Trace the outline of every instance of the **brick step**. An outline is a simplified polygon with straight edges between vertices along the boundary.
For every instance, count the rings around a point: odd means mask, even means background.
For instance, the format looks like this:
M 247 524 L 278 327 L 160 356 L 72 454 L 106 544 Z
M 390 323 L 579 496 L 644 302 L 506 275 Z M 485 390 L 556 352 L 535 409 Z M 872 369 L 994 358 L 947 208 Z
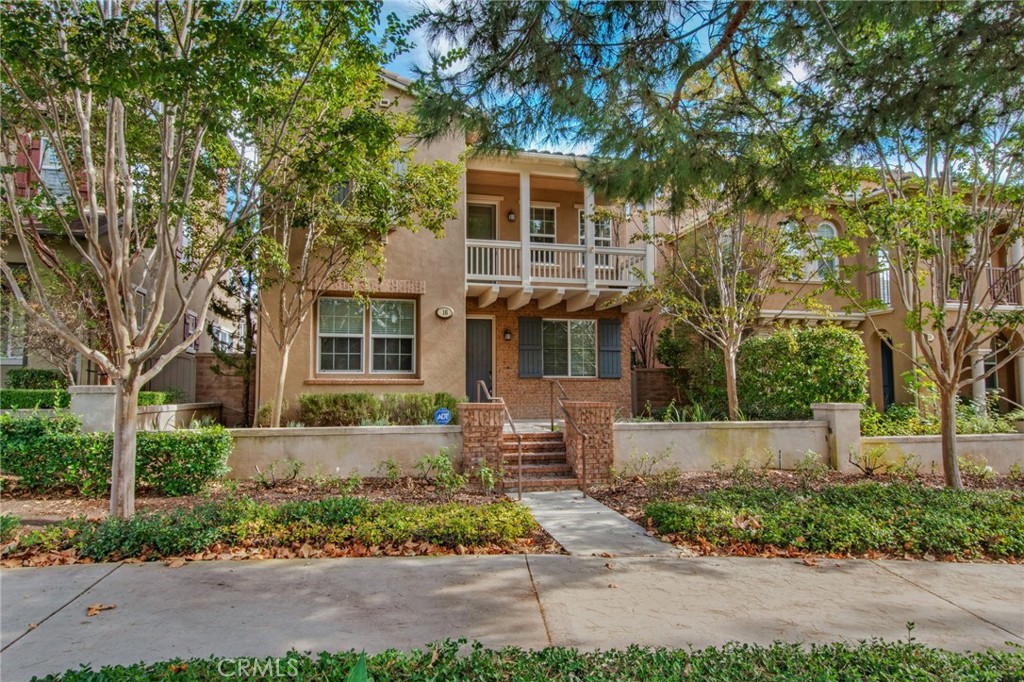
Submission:
M 523 452 L 533 452 L 537 453 L 544 452 L 557 452 L 565 450 L 565 445 L 562 441 L 528 442 L 523 441 Z M 518 443 L 514 441 L 504 441 L 502 444 L 502 451 L 507 454 L 518 452 Z
M 522 444 L 526 444 L 527 442 L 534 443 L 563 442 L 564 440 L 560 431 L 549 433 L 544 432 L 540 433 L 522 433 Z M 502 436 L 502 442 L 517 442 L 516 437 L 514 433 L 504 433 Z
M 524 457 L 523 472 L 524 478 L 528 476 L 534 477 L 542 475 L 547 476 L 551 475 L 564 476 L 568 477 L 572 475 L 572 468 L 563 460 L 562 462 L 540 463 L 527 463 Z M 515 477 L 517 469 L 515 463 L 506 461 L 505 465 L 506 477 Z
M 527 491 L 578 489 L 579 485 L 578 479 L 572 476 L 564 477 L 546 476 L 528 477 L 524 475 L 522 482 L 522 490 Z M 517 490 L 517 481 L 514 477 L 504 479 L 504 491 L 513 491 Z
M 524 464 L 541 464 L 562 463 L 566 462 L 566 455 L 565 451 L 553 452 L 528 452 L 524 450 L 522 459 Z M 506 466 L 514 466 L 518 460 L 518 454 L 514 452 L 510 453 L 504 453 L 503 460 Z

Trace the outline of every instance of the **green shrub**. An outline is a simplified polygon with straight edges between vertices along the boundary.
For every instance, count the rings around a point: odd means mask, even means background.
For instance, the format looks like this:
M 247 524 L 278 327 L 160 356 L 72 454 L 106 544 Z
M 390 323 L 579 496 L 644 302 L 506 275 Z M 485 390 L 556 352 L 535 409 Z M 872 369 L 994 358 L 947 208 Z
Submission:
M 66 408 L 70 403 L 70 395 L 65 389 L 24 389 L 6 388 L 0 390 L 0 409 L 43 409 Z
M 847 402 L 864 403 L 867 398 L 867 360 L 863 342 L 857 333 L 832 325 L 782 330 L 766 336 L 751 337 L 742 344 L 737 361 L 737 377 L 740 408 L 745 418 L 773 420 L 808 419 L 813 415 L 809 405 L 818 402 Z M 673 380 L 692 404 L 701 406 L 701 418 L 718 419 L 727 413 L 724 361 L 722 351 L 698 344 L 684 336 L 667 329 L 660 334 L 656 353 L 659 361 L 669 366 Z
M 391 502 L 372 503 L 360 498 L 341 497 L 288 503 L 275 507 L 245 497 L 201 504 L 189 509 L 140 513 L 128 520 L 109 518 L 97 522 L 80 517 L 24 534 L 19 540 L 19 550 L 37 549 L 43 551 L 74 549 L 82 556 L 99 561 L 145 556 L 152 559 L 199 552 L 216 543 L 264 547 L 289 546 L 293 543 L 361 542 L 369 546 L 426 542 L 445 547 L 507 545 L 530 534 L 536 525 L 526 508 L 507 500 L 488 505 L 474 506 L 458 504 L 432 505 L 414 505 Z
M 941 425 L 937 415 L 921 414 L 913 404 L 893 404 L 883 414 L 872 406 L 866 406 L 861 413 L 861 433 L 865 436 L 897 436 L 940 435 Z M 999 414 L 992 410 L 981 410 L 971 402 L 963 402 L 957 404 L 956 423 L 957 434 L 1016 433 L 1017 413 Z
M 782 330 L 766 336 L 753 337 L 745 341 L 741 347 L 738 366 L 738 389 L 741 409 L 748 418 L 765 419 L 809 419 L 812 415 L 811 404 L 825 402 L 864 403 L 867 398 L 868 372 L 866 352 L 860 334 L 832 325 Z
M 409 425 L 433 424 L 433 414 L 438 407 L 446 407 L 452 410 L 453 416 L 458 416 L 455 407 L 458 401 L 454 396 L 443 392 L 431 394 L 427 393 L 384 394 L 378 395 L 366 393 L 307 393 L 299 395 L 300 411 L 300 421 L 309 426 Z
M 982 554 L 999 557 L 1024 557 L 1024 498 L 1015 491 L 960 491 L 927 488 L 918 485 L 865 483 L 860 485 L 827 487 L 818 492 L 736 487 L 671 502 L 654 502 L 647 506 L 647 514 L 660 533 L 676 533 L 689 540 L 702 538 L 716 545 L 745 542 L 826 553 L 862 553 L 870 551 L 972 557 Z
M 3 472 L 20 477 L 23 485 L 32 490 L 71 488 L 86 496 L 100 496 L 109 489 L 113 436 L 108 433 L 77 433 L 79 422 L 66 414 L 48 420 L 41 417 L 15 418 L 0 415 L 0 449 L 5 453 L 1 464 Z M 138 486 L 152 488 L 156 493 L 173 496 L 199 493 L 205 484 L 227 473 L 226 462 L 232 448 L 231 434 L 221 426 L 204 428 L 159 432 L 139 432 L 137 436 L 136 474 Z
M 448 502 L 466 486 L 467 481 L 466 477 L 456 472 L 452 462 L 451 454 L 447 448 L 442 448 L 437 455 L 425 455 L 418 461 L 416 468 L 420 470 L 423 477 L 428 478 L 432 481 L 440 497 Z
M 733 643 L 718 647 L 675 649 L 656 649 L 633 646 L 623 650 L 587 651 L 560 646 L 528 650 L 509 647 L 494 651 L 477 644 L 468 647 L 464 640 L 448 640 L 409 652 L 392 649 L 368 656 L 360 652 L 305 654 L 293 651 L 281 658 L 243 659 L 253 673 L 245 679 L 261 682 L 281 679 L 285 674 L 291 682 L 368 679 L 396 682 L 486 680 L 515 680 L 523 682 L 586 680 L 590 682 L 617 682 L 628 679 L 649 682 L 678 682 L 686 679 L 713 682 L 785 681 L 790 682 L 860 682 L 946 680 L 961 682 L 989 682 L 1021 680 L 1024 659 L 1018 647 L 1009 651 L 955 652 L 931 648 L 915 642 L 864 641 L 857 643 L 803 644 L 777 643 L 767 646 Z M 137 682 L 182 678 L 197 682 L 222 682 L 225 672 L 238 670 L 238 660 L 211 658 L 103 667 L 102 675 L 86 666 L 65 672 L 58 678 L 63 682 L 93 682 L 98 679 Z
M 70 383 L 67 378 L 61 371 L 49 369 L 13 368 L 9 370 L 6 377 L 7 387 L 13 389 L 66 389 Z
M 138 406 L 152 406 L 176 404 L 180 399 L 180 393 L 172 391 L 140 391 L 138 394 Z

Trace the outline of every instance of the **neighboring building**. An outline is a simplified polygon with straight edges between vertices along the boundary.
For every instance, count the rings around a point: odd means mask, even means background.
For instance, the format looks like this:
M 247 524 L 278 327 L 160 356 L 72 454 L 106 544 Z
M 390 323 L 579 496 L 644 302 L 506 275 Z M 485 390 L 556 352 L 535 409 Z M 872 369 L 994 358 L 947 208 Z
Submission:
M 210 355 L 214 344 L 233 344 L 237 339 L 235 324 L 229 320 L 219 318 L 211 312 L 207 317 L 207 323 L 212 323 L 217 339 L 205 334 L 183 353 L 176 357 L 152 380 L 142 389 L 159 391 L 174 390 L 180 392 L 187 401 L 196 400 L 196 357 Z M 67 198 L 73 190 L 44 138 L 29 139 L 26 144 L 30 151 L 31 160 L 19 152 L 15 162 L 20 167 L 41 169 L 38 178 L 30 172 L 16 172 L 15 181 L 18 192 L 28 196 L 40 192 L 39 183 L 45 184 L 56 198 Z M 5 304 L 0 307 L 0 324 L 3 332 L 0 336 L 0 386 L 6 382 L 6 372 L 13 367 L 28 367 L 47 368 L 53 365 L 25 344 L 26 318 L 19 305 L 7 305 L 5 296 Z M 92 363 L 84 360 L 76 355 L 73 372 L 76 383 L 88 385 L 104 383 L 105 378 Z M 50 246 L 59 250 L 63 258 L 76 259 L 77 251 L 63 234 L 51 236 Z M 14 267 L 25 262 L 25 257 L 16 241 L 12 240 L 5 244 L 3 259 Z M 180 337 L 171 341 L 169 345 L 185 339 L 196 327 L 199 321 L 195 311 L 189 311 L 181 321 Z M 152 304 L 149 293 L 140 285 L 135 288 L 136 303 L 143 307 Z M 203 296 L 208 283 L 200 282 L 197 300 Z M 6 287 L 6 283 L 0 281 L 0 286 Z
M 426 232 L 393 234 L 387 243 L 385 280 L 373 289 L 370 305 L 363 307 L 346 289 L 324 295 L 295 341 L 290 357 L 285 395 L 294 416 L 298 395 L 304 392 L 445 392 L 477 400 L 477 381 L 485 381 L 493 395 L 504 397 L 514 418 L 547 418 L 552 378 L 560 381 L 571 398 L 610 401 L 625 414 L 630 412 L 629 319 L 622 297 L 641 283 L 637 273 L 652 272 L 654 249 L 629 241 L 643 226 L 623 215 L 607 216 L 601 200 L 577 180 L 581 157 L 526 151 L 512 158 L 471 158 L 467 163 L 457 217 L 449 223 L 441 240 Z M 261 405 L 271 400 L 281 363 L 273 344 L 260 344 L 256 400 Z M 466 149 L 465 140 L 455 137 L 415 148 L 416 161 L 457 161 Z M 406 81 L 387 73 L 387 98 L 406 108 L 411 102 Z

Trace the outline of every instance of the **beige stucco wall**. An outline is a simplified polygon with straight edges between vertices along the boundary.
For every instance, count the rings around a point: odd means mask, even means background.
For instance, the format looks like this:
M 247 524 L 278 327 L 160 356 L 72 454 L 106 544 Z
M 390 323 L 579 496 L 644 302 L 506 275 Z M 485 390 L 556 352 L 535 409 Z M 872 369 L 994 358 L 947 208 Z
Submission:
M 827 465 L 827 423 L 818 421 L 793 421 L 789 422 L 713 422 L 678 423 L 616 423 L 614 428 L 615 450 L 615 466 L 621 468 L 629 463 L 631 457 L 667 455 L 661 462 L 662 467 L 675 466 L 685 471 L 710 470 L 716 464 L 732 466 L 744 457 L 756 467 L 770 460 L 770 466 L 783 468 L 792 469 L 810 450 L 820 455 Z
M 172 405 L 143 406 L 138 408 L 139 423 L 138 428 L 145 431 L 169 431 L 180 428 L 187 428 L 195 421 L 211 419 L 220 424 L 222 417 L 221 403 L 211 402 L 200 402 L 198 403 L 184 403 Z
M 304 463 L 299 475 L 304 478 L 316 475 L 345 476 L 356 473 L 362 476 L 380 475 L 375 469 L 382 462 L 390 458 L 399 464 L 405 473 L 413 475 L 415 464 L 422 456 L 436 454 L 443 448 L 448 448 L 457 465 L 461 465 L 462 429 L 458 426 L 429 426 L 425 427 L 345 427 L 257 429 L 233 429 L 234 449 L 228 461 L 231 478 L 246 479 L 255 475 L 257 465 L 264 475 L 275 461 L 298 460 Z
M 417 301 L 416 370 L 415 374 L 387 375 L 369 373 L 369 352 L 364 348 L 365 373 L 358 375 L 317 373 L 316 361 L 315 309 L 298 333 L 291 351 L 284 394 L 288 407 L 284 420 L 297 418 L 298 395 L 304 392 L 448 392 L 458 397 L 463 394 L 465 381 L 465 277 L 464 252 L 465 234 L 464 201 L 457 203 L 457 217 L 447 223 L 443 237 L 438 238 L 429 232 L 396 231 L 390 235 L 385 251 L 385 266 L 382 273 L 368 273 L 368 281 L 373 284 L 379 275 L 385 279 L 380 296 L 390 298 L 409 298 Z M 256 389 L 257 406 L 272 401 L 281 367 L 280 355 L 268 332 L 260 333 Z M 429 145 L 417 145 L 413 158 L 420 164 L 440 160 L 457 163 L 465 149 L 464 139 L 454 135 Z M 390 86 L 384 96 L 399 100 L 399 108 L 407 109 L 412 99 L 407 94 Z M 450 307 L 456 312 L 451 319 L 440 319 L 436 314 L 439 307 Z M 274 301 L 275 291 L 264 292 L 263 302 Z M 327 294 L 345 296 L 352 292 L 341 289 Z M 272 307 L 266 311 L 273 323 L 277 318 Z M 459 193 L 465 194 L 464 175 Z M 261 329 L 268 323 L 260 319 Z
M 958 456 L 981 458 L 998 473 L 1007 474 L 1014 465 L 1024 468 L 1024 434 L 985 434 L 981 435 L 962 435 L 957 437 Z M 882 446 L 886 447 L 885 457 L 890 461 L 896 461 L 903 457 L 917 458 L 921 465 L 921 473 L 938 473 L 942 471 L 941 444 L 941 436 L 915 436 L 913 437 L 866 437 L 861 439 L 863 451 L 867 452 L 869 448 Z

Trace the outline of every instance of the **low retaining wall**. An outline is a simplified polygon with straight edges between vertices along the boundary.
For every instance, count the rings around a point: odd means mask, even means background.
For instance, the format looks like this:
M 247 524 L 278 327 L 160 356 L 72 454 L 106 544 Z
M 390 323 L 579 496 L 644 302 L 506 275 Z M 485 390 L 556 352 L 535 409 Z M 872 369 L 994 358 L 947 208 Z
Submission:
M 383 460 L 392 459 L 408 474 L 412 474 L 416 463 L 422 456 L 438 453 L 443 446 L 448 448 L 461 466 L 462 426 L 391 426 L 387 427 L 319 427 L 231 429 L 235 448 L 227 463 L 231 469 L 229 477 L 243 479 L 252 478 L 257 466 L 264 472 L 277 460 L 298 460 L 304 463 L 299 477 L 308 477 L 316 475 L 345 476 L 356 473 L 362 476 L 380 475 L 375 469 Z
M 1024 469 L 1024 434 L 980 434 L 957 436 L 957 449 L 959 457 L 970 456 L 982 459 L 998 473 L 1007 474 L 1015 463 Z M 862 448 L 865 452 L 871 447 L 883 446 L 887 447 L 886 456 L 890 461 L 902 457 L 915 457 L 920 461 L 922 473 L 942 473 L 941 440 L 940 436 L 900 436 L 898 437 L 865 437 L 861 439 Z
M 213 419 L 216 423 L 221 423 L 221 404 L 216 402 L 203 402 L 201 403 L 183 403 L 179 404 L 143 406 L 138 408 L 139 430 L 148 431 L 169 431 L 178 428 L 187 428 L 193 421 L 208 418 Z
M 759 465 L 771 458 L 771 466 L 792 469 L 810 450 L 818 454 L 827 465 L 829 446 L 829 424 L 822 421 L 773 421 L 769 422 L 707 422 L 673 423 L 666 422 L 616 423 L 614 428 L 615 466 L 621 469 L 635 455 L 666 456 L 660 466 L 675 466 L 685 471 L 709 470 L 716 464 L 732 466 L 745 456 L 752 464 Z

